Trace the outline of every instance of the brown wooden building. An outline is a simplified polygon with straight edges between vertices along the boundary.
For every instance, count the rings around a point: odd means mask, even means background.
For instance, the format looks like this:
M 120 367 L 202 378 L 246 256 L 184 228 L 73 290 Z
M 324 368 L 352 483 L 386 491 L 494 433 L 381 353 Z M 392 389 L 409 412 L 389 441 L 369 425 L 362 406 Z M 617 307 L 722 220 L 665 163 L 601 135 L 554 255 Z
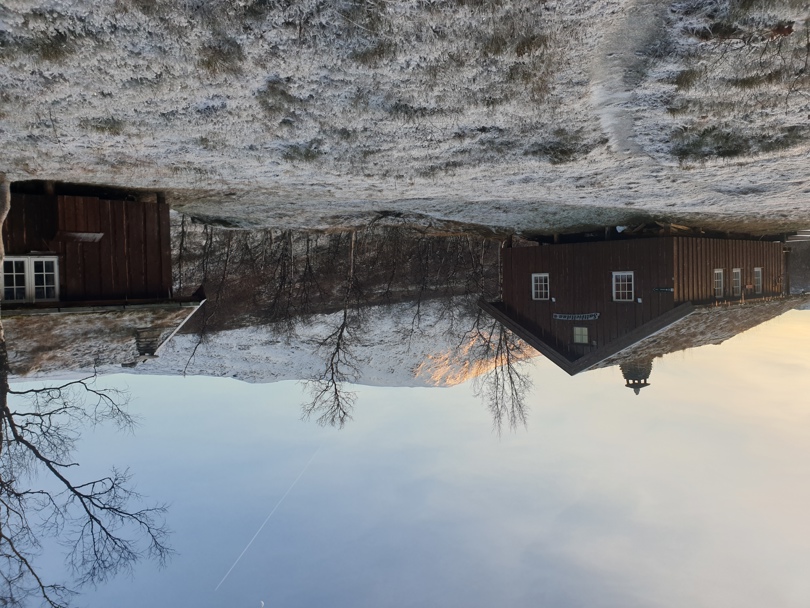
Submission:
M 502 296 L 500 302 L 482 302 L 482 308 L 571 375 L 595 366 L 600 362 L 687 316 L 699 306 L 734 305 L 787 295 L 786 270 L 782 242 L 685 237 L 639 238 L 639 239 L 508 248 L 502 250 Z
M 54 194 L 26 193 L 12 190 L 10 211 L 1 232 L 6 250 L 0 287 L 5 335 L 12 361 L 11 374 L 20 376 L 71 369 L 93 370 L 102 365 L 119 364 L 129 367 L 155 356 L 200 306 L 204 298 L 201 289 L 191 298 L 173 298 L 169 211 L 168 205 L 155 195 L 138 200 L 101 196 L 77 195 L 84 187 L 65 184 Z
M 172 283 L 168 204 L 161 201 L 106 200 L 98 197 L 12 193 L 11 208 L 1 234 L 6 248 L 2 291 L 3 307 L 45 307 L 157 301 L 171 299 Z

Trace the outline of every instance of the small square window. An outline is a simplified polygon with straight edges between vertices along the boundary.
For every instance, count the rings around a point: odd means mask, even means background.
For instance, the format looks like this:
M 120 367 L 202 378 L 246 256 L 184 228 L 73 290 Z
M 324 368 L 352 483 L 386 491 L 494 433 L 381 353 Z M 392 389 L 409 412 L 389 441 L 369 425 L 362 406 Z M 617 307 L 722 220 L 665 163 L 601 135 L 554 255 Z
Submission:
M 550 292 L 549 273 L 534 273 L 532 276 L 532 300 L 548 300 L 550 296 Z
M 589 344 L 588 333 L 588 327 L 574 327 L 573 332 L 574 344 Z
M 613 301 L 634 301 L 634 274 L 631 270 L 630 272 L 613 272 Z

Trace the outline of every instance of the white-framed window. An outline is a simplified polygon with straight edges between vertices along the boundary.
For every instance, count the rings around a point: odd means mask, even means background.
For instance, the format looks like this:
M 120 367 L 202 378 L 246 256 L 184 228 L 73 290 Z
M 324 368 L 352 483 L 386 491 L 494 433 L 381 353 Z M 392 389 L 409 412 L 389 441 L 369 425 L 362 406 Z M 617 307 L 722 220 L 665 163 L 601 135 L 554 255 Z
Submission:
M 763 272 L 761 267 L 754 267 L 754 290 L 756 294 L 763 294 Z
M 724 294 L 724 269 L 714 269 L 714 296 L 717 298 L 723 298 Z
M 586 327 L 573 327 L 573 340 L 575 344 L 589 344 L 588 328 Z
M 58 257 L 34 256 L 23 257 L 13 256 L 5 257 L 3 262 L 2 285 L 0 292 L 3 301 L 12 302 L 30 302 L 57 301 L 59 297 L 59 286 Z
M 548 300 L 550 297 L 550 292 L 549 273 L 534 273 L 531 275 L 532 287 L 532 300 Z
M 626 271 L 618 272 L 614 271 L 612 274 L 612 289 L 613 301 L 634 301 L 634 273 L 631 271 Z
M 732 271 L 732 292 L 733 296 L 738 297 L 742 296 L 742 273 L 740 268 L 733 268 Z

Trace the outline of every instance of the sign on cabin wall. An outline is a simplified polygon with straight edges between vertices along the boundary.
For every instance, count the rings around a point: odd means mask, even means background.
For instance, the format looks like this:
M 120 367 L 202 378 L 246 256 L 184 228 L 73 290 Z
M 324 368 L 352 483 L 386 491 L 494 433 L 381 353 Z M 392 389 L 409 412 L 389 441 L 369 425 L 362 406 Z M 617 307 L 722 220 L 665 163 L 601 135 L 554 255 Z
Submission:
M 572 314 L 565 314 L 555 313 L 551 316 L 554 320 L 573 321 L 587 321 L 598 320 L 600 313 L 596 313 Z

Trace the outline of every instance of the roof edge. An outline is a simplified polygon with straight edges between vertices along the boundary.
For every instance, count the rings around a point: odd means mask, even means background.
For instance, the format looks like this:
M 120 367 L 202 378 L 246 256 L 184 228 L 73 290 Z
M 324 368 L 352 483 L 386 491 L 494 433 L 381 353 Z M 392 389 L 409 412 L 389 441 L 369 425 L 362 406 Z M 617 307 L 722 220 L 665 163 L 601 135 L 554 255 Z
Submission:
M 503 302 L 489 302 L 482 299 L 477 302 L 479 307 L 536 350 L 570 375 L 574 375 L 579 370 L 575 370 L 575 365 L 560 353 L 542 340 L 516 320 L 508 315 L 501 307 Z
M 696 308 L 695 304 L 687 303 L 683 304 L 663 314 L 608 344 L 591 352 L 576 360 L 571 361 L 551 346 L 541 340 L 538 336 L 509 315 L 502 307 L 503 302 L 488 302 L 482 299 L 478 303 L 479 307 L 567 373 L 573 376 L 592 367 L 607 358 L 617 354 L 642 340 L 663 330 L 692 313 Z
M 610 357 L 615 355 L 660 332 L 693 313 L 698 307 L 691 303 L 687 302 L 653 319 L 645 324 L 622 336 L 605 346 L 589 353 L 575 362 L 576 373 L 585 371 Z

